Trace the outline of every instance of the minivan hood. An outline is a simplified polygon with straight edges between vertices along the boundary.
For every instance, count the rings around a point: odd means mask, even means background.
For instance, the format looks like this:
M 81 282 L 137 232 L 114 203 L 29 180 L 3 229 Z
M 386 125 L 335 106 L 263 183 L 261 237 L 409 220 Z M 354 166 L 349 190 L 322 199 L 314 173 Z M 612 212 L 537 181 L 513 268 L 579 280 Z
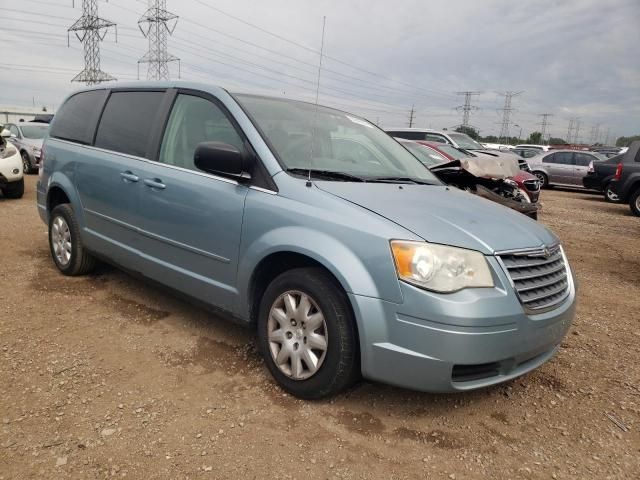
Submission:
M 385 184 L 315 181 L 316 186 L 322 190 L 373 212 L 403 227 L 429 242 L 449 245 L 481 251 L 486 254 L 492 254 L 499 251 L 539 247 L 543 245 L 551 245 L 559 241 L 557 237 L 541 224 L 517 212 L 469 193 L 453 188 L 442 186 L 403 184 Z

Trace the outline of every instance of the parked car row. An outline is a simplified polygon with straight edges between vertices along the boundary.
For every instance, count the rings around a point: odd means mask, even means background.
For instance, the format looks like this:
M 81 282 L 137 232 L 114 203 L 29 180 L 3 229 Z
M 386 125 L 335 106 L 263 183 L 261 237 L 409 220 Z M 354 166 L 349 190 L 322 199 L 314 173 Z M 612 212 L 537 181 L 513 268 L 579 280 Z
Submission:
M 40 160 L 43 141 L 49 131 L 49 126 L 46 122 L 35 122 L 11 123 L 4 124 L 4 129 L 9 131 L 9 139 L 18 149 L 21 157 L 23 170 L 25 174 L 32 173 L 37 170 Z
M 269 370 L 282 389 L 302 398 L 319 398 L 337 394 L 362 377 L 417 390 L 440 392 L 465 391 L 508 381 L 540 366 L 555 355 L 576 313 L 576 288 L 573 274 L 558 237 L 541 224 L 513 210 L 446 185 L 409 150 L 367 120 L 335 109 L 288 99 L 230 93 L 218 87 L 180 82 L 140 83 L 87 88 L 68 97 L 57 112 L 44 147 L 37 187 L 37 210 L 49 229 L 49 245 L 54 265 L 65 275 L 87 274 L 99 258 L 163 284 L 256 329 L 259 347 Z M 436 175 L 473 175 L 476 190 L 491 180 L 518 191 L 509 178 L 521 176 L 518 157 L 477 148 L 464 137 L 447 134 L 460 157 L 446 163 Z M 423 156 L 448 159 L 447 149 L 422 144 Z
M 17 148 L 7 141 L 10 137 L 9 130 L 2 130 L 0 137 L 0 190 L 5 198 L 9 198 L 13 199 L 22 197 L 24 193 L 24 183 L 21 157 Z

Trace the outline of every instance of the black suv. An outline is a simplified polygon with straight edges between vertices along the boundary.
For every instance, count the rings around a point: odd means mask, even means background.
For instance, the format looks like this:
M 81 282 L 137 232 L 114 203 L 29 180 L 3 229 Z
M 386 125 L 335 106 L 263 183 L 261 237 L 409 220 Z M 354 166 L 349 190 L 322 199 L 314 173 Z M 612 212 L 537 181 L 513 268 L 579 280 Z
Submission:
M 593 162 L 589 165 L 589 169 L 587 175 L 583 177 L 582 181 L 585 188 L 604 192 L 605 200 L 612 202 L 619 202 L 618 196 L 611 188 L 611 182 L 614 178 L 617 167 L 623 160 L 625 154 L 620 154 L 600 162 Z
M 640 216 L 640 141 L 636 141 L 631 144 L 622 161 L 617 167 L 613 181 L 611 183 L 611 188 L 618 196 L 621 202 L 629 203 L 632 213 L 637 216 Z

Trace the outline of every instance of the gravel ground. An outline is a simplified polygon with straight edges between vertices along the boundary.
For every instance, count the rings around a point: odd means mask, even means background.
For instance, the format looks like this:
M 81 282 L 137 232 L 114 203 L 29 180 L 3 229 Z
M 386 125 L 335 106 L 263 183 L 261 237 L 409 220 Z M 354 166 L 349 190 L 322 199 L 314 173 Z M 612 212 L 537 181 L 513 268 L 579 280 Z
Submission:
M 107 266 L 84 278 L 66 278 L 56 272 L 47 248 L 46 229 L 37 216 L 34 196 L 36 176 L 27 177 L 27 193 L 21 201 L 0 200 L 0 480 L 36 478 L 385 478 L 479 479 L 484 478 L 640 478 L 640 219 L 632 217 L 627 206 L 604 203 L 599 195 L 555 190 L 543 192 L 544 210 L 540 220 L 561 236 L 580 283 L 578 316 L 557 357 L 533 373 L 502 386 L 459 395 L 428 395 L 366 382 L 332 401 L 304 402 L 282 393 L 272 382 L 255 349 L 252 333 L 177 299 L 170 294 Z

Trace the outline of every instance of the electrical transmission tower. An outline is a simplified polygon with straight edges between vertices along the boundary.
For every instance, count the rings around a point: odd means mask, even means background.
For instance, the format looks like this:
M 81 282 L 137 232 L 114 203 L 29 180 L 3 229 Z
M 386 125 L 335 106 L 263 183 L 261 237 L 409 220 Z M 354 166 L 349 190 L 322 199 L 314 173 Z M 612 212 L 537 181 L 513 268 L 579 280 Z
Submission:
M 566 142 L 570 144 L 571 142 L 572 144 L 572 139 L 574 128 L 574 124 L 577 119 L 577 118 L 572 117 L 569 121 L 568 130 L 567 128 Z
M 545 113 L 538 115 L 542 117 L 542 122 L 540 123 L 541 127 L 542 141 L 545 142 L 547 137 L 547 130 L 552 124 L 548 122 L 548 118 L 554 115 L 553 114 L 547 113 L 546 113 Z
M 573 143 L 578 144 L 580 143 L 580 130 L 582 123 L 579 118 L 577 119 L 576 120 L 576 124 L 575 128 L 574 135 Z
M 169 80 L 169 63 L 177 60 L 179 72 L 178 77 L 180 77 L 180 62 L 179 58 L 168 53 L 167 48 L 167 36 L 172 34 L 177 24 L 178 16 L 167 11 L 166 6 L 166 0 L 149 0 L 148 8 L 138 21 L 138 25 L 143 35 L 148 39 L 149 45 L 149 50 L 138 62 L 138 78 L 139 76 L 139 67 L 140 63 L 148 63 L 147 79 L 152 80 Z
M 409 128 L 412 128 L 415 118 L 415 109 L 413 105 L 409 113 Z
M 456 92 L 457 95 L 464 95 L 465 98 L 464 105 L 456 107 L 456 110 L 463 112 L 463 118 L 461 126 L 466 128 L 470 126 L 469 120 L 471 111 L 475 111 L 478 110 L 478 107 L 472 106 L 471 101 L 473 96 L 478 96 L 482 93 L 478 91 L 466 91 L 462 92 Z
M 502 111 L 501 109 L 502 115 L 501 128 L 499 137 L 498 141 L 509 138 L 510 119 L 511 114 L 514 110 L 511 106 L 512 98 L 519 95 L 523 93 L 523 91 L 518 92 L 508 91 L 498 94 L 505 97 L 504 105 Z
M 117 24 L 98 16 L 98 0 L 82 0 L 82 6 L 83 14 L 68 30 L 68 32 L 74 32 L 79 41 L 83 44 L 84 50 L 84 69 L 71 80 L 73 82 L 84 82 L 89 85 L 117 79 L 101 70 L 100 63 L 100 43 L 107 34 L 109 28 Z M 117 39 L 117 28 L 116 30 L 116 41 Z
M 592 127 L 590 137 L 590 143 L 593 144 L 598 143 L 599 138 L 600 134 L 599 130 L 600 128 L 600 124 L 597 124 Z

